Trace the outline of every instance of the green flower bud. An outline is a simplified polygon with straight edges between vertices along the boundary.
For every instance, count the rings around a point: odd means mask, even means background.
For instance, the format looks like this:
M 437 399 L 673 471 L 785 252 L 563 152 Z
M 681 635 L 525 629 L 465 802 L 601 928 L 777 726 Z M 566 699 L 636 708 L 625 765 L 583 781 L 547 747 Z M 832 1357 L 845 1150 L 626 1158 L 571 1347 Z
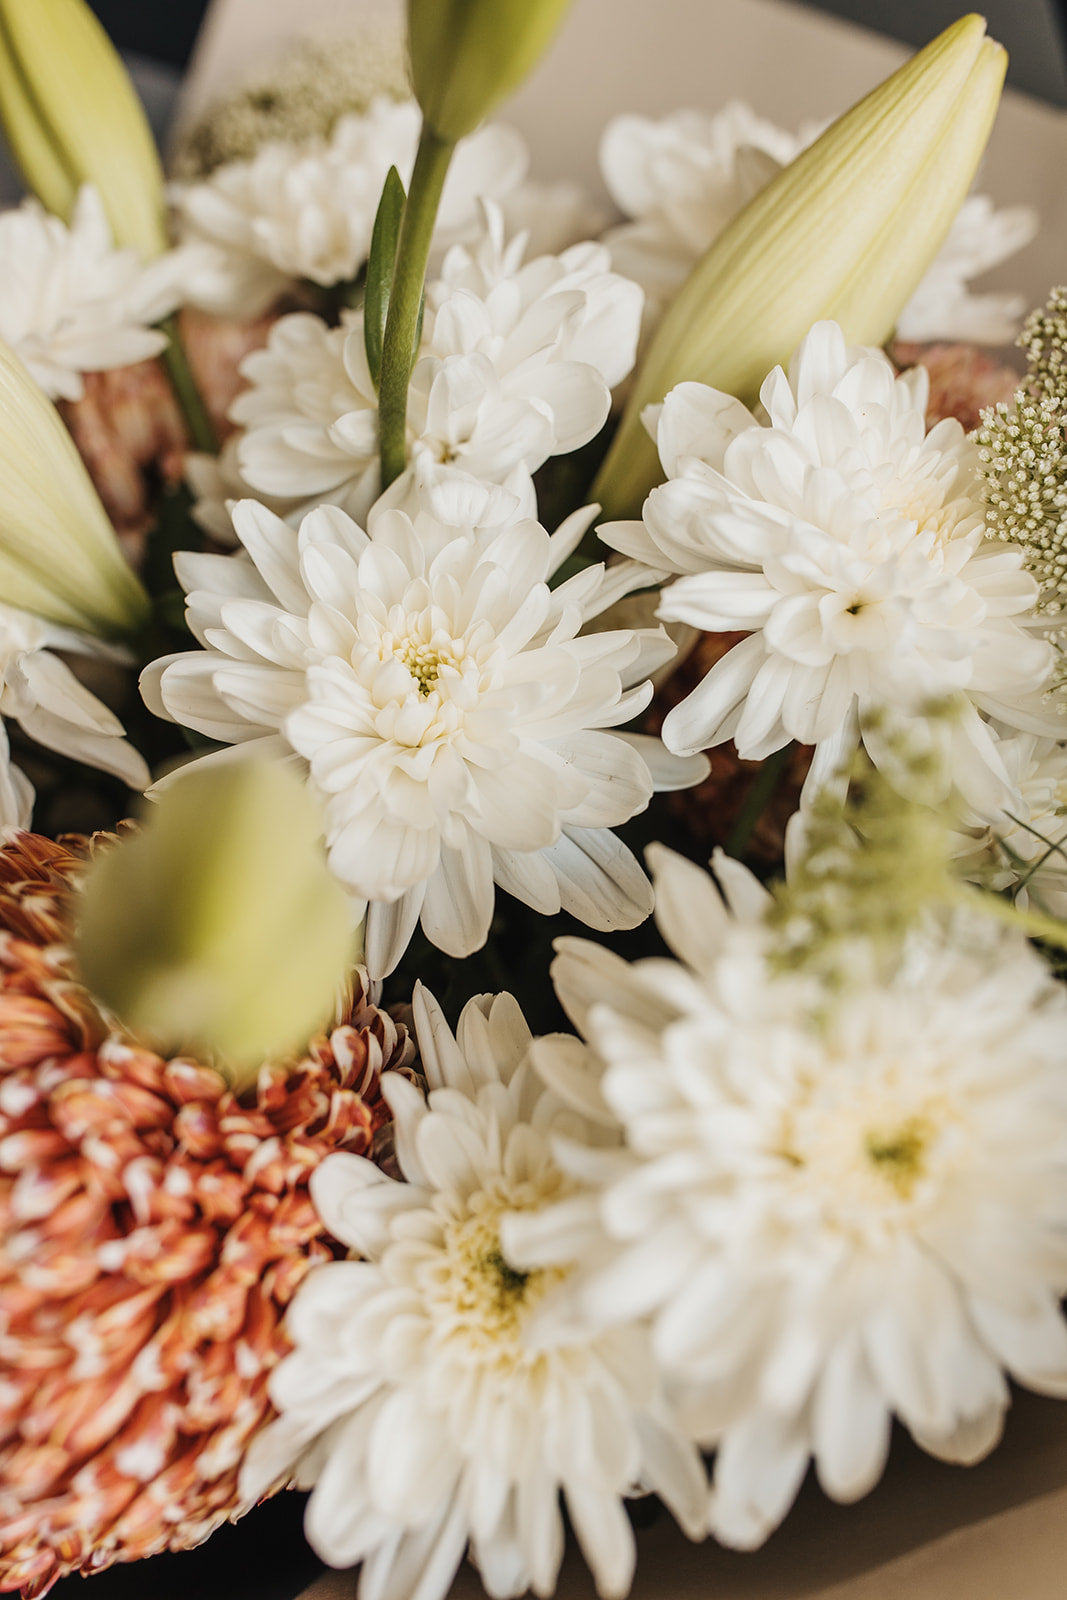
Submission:
M 765 187 L 715 240 L 679 293 L 657 331 L 637 377 L 627 409 L 590 497 L 602 503 L 605 520 L 637 516 L 647 491 L 661 479 L 655 448 L 641 422 L 642 410 L 684 380 L 701 381 L 752 404 L 765 374 L 788 358 L 814 321 L 836 319 L 851 343 L 882 345 L 939 248 L 974 177 L 995 116 L 1008 58 L 1000 46 L 984 38 L 985 20 L 972 14 L 959 20 L 831 126 Z
M 163 789 L 141 830 L 96 854 L 80 889 L 74 952 L 83 978 L 92 995 L 136 1037 L 164 1054 L 187 1053 L 216 1065 L 237 1085 L 253 1080 L 262 1062 L 301 1052 L 315 1032 L 331 1024 L 358 953 L 350 902 L 326 866 L 321 819 L 305 784 L 284 764 L 245 760 L 195 768 L 178 775 Z
M 70 435 L 54 407 L 11 351 L 0 341 L 0 593 L 4 601 L 58 623 L 105 637 L 136 632 L 148 615 L 148 600 L 123 554 L 109 520 Z
M 444 143 L 453 144 L 470 132 L 521 84 L 546 49 L 570 0 L 408 0 L 408 26 L 412 84 L 427 126 Z
M 0 122 L 27 185 L 50 211 L 68 220 L 79 188 L 90 182 L 99 190 L 117 245 L 137 248 L 147 260 L 167 248 L 163 175 L 153 137 L 138 96 L 113 45 L 85 0 L 0 0 Z

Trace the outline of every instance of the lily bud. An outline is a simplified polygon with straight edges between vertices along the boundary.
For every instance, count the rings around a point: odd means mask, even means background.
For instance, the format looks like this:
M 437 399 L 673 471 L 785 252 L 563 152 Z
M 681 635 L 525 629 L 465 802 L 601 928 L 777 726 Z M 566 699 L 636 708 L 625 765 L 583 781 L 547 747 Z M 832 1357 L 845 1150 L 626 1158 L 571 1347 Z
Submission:
M 27 185 L 48 209 L 68 221 L 79 189 L 88 181 L 95 185 L 102 198 L 116 245 L 134 247 L 148 260 L 167 248 L 163 176 L 154 140 L 142 107 L 119 56 L 85 0 L 0 0 L 0 122 Z
M 97 853 L 80 887 L 75 955 L 88 990 L 134 1035 L 164 1055 L 189 1054 L 217 1065 L 237 1087 L 254 1079 L 261 1063 L 301 1051 L 318 1030 L 330 1025 L 358 954 L 349 900 L 327 868 L 319 814 L 305 784 L 283 764 L 249 760 L 202 767 L 177 775 L 163 790 L 140 831 Z
M 441 142 L 451 145 L 468 134 L 519 86 L 545 51 L 570 0 L 408 0 L 408 29 L 412 85 L 427 126 Z
M 850 343 L 881 345 L 936 254 L 970 186 L 993 124 L 1008 58 L 1000 46 L 984 38 L 985 20 L 972 14 L 960 19 L 832 125 L 762 190 L 715 240 L 679 293 L 657 331 L 636 379 L 627 409 L 590 496 L 604 506 L 604 520 L 638 515 L 646 493 L 663 477 L 640 413 L 683 380 L 700 381 L 752 404 L 767 372 L 786 361 L 814 321 L 839 321 Z
M 127 563 L 110 522 L 71 437 L 55 409 L 14 354 L 0 340 L 0 592 L 5 602 L 66 626 L 107 637 L 135 632 L 146 619 L 149 608 L 147 597 Z

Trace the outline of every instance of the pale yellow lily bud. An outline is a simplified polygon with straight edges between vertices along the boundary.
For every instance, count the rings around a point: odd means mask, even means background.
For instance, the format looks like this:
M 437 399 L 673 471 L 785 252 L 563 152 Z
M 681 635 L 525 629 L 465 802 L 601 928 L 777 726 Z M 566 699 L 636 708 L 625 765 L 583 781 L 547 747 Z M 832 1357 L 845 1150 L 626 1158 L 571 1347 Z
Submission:
M 56 410 L 14 354 L 0 340 L 0 595 L 6 603 L 36 613 L 51 621 L 106 637 L 135 633 L 148 617 L 149 605 L 143 589 L 127 563 L 110 522 L 71 437 Z
M 571 0 L 408 0 L 408 27 L 412 85 L 426 123 L 438 139 L 450 146 L 469 133 L 521 84 L 546 49 Z
M 147 260 L 167 249 L 163 176 L 152 133 L 135 90 L 113 45 L 85 0 L 0 0 L 0 122 L 27 185 L 49 210 L 68 220 L 81 185 L 92 182 L 100 193 L 117 245 L 137 248 Z
M 261 1064 L 300 1053 L 317 1031 L 331 1026 L 359 953 L 350 902 L 327 868 L 319 812 L 304 782 L 284 763 L 242 760 L 182 772 L 164 787 L 140 831 L 97 853 L 80 887 L 74 947 L 82 978 L 91 993 L 134 1037 L 165 1055 L 188 1054 L 217 1066 L 238 1086 L 253 1080 Z
M 605 520 L 638 515 L 646 493 L 662 478 L 655 448 L 641 421 L 641 412 L 684 380 L 700 381 L 752 404 L 766 373 L 787 360 L 814 321 L 839 321 L 850 344 L 882 345 L 941 245 L 973 179 L 995 117 L 1007 61 L 1003 48 L 984 37 L 984 19 L 970 14 L 954 24 L 842 117 L 761 191 L 712 244 L 675 299 L 659 328 L 637 376 L 625 415 L 589 497 L 602 503 Z

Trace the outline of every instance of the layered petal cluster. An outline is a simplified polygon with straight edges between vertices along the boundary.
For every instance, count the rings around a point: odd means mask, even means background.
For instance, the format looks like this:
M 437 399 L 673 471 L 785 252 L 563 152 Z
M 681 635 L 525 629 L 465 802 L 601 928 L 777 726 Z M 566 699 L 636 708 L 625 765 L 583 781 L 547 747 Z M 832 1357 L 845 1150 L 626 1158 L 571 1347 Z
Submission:
M 514 1269 L 500 1245 L 502 1221 L 565 1200 L 574 1189 L 552 1155 L 555 1132 L 595 1134 L 524 1065 L 531 1035 L 511 995 L 470 1001 L 453 1037 L 433 997 L 417 990 L 414 1011 L 429 1094 L 394 1081 L 385 1088 L 395 1115 L 398 1159 L 405 1182 L 393 1182 L 358 1154 L 325 1161 L 313 1180 L 313 1196 L 326 1225 L 350 1247 L 353 1257 L 310 1274 L 293 1305 L 286 1329 L 296 1348 L 272 1376 L 271 1397 L 282 1416 L 256 1440 L 241 1483 L 250 1496 L 288 1477 L 313 1490 L 305 1519 L 309 1539 L 322 1558 L 340 1567 L 362 1561 L 361 1600 L 443 1600 L 467 1545 L 491 1597 L 552 1594 L 563 1550 L 560 1492 L 602 1597 L 624 1596 L 634 1573 L 634 1538 L 622 1498 L 640 1489 L 657 1491 L 692 1538 L 703 1532 L 705 1480 L 699 1457 L 668 1415 L 648 1357 L 646 1331 L 636 1325 L 605 1330 L 542 1351 L 527 1348 L 523 1333 L 538 1305 L 567 1269 Z
M 3 1381 L 0 1385 L 0 1591 L 43 1596 L 61 1576 L 195 1545 L 248 1506 L 237 1494 L 238 1467 L 247 1442 L 272 1416 L 267 1377 L 289 1348 L 282 1314 L 309 1267 L 338 1253 L 308 1196 L 308 1177 L 325 1155 L 341 1150 L 376 1156 L 388 1150 L 389 1112 L 381 1093 L 382 1074 L 409 1067 L 414 1046 L 358 980 L 349 1011 L 298 1060 L 263 1067 L 254 1086 L 237 1096 L 215 1069 L 188 1057 L 167 1060 L 113 1033 L 74 971 L 70 955 L 75 887 L 89 851 L 85 841 L 19 834 L 0 850 L 0 1297 L 3 1303 Z
M 579 1264 L 537 1310 L 538 1340 L 651 1318 L 653 1353 L 689 1428 L 715 1454 L 710 1529 L 734 1547 L 757 1546 L 786 1513 L 812 1459 L 826 1492 L 848 1502 L 869 1490 L 882 1472 L 895 1415 L 922 1447 L 949 1461 L 973 1462 L 995 1445 L 1010 1398 L 1008 1376 L 1044 1393 L 1067 1393 L 1067 1329 L 1059 1307 L 1067 1281 L 1067 1045 L 1067 997 L 1025 937 L 987 919 L 965 918 L 918 932 L 889 976 L 856 981 L 832 996 L 809 978 L 775 974 L 765 892 L 745 869 L 723 857 L 717 865 L 733 914 L 706 873 L 657 846 L 653 864 L 660 928 L 679 959 L 629 964 L 584 941 L 561 940 L 554 975 L 562 1001 L 591 1048 L 564 1037 L 538 1042 L 531 1061 L 556 1091 L 622 1128 L 625 1154 L 575 1139 L 556 1145 L 562 1168 L 584 1188 L 583 1210 L 565 1214 L 570 1238 L 583 1239 Z M 516 1265 L 550 1264 L 565 1215 L 560 1207 L 508 1220 L 503 1245 Z
M 566 909 L 597 929 L 632 926 L 648 915 L 651 893 L 641 868 L 610 830 L 647 806 L 654 784 L 685 785 L 706 769 L 668 757 L 657 741 L 605 732 L 631 719 L 652 696 L 647 673 L 674 651 L 661 628 L 578 635 L 583 624 L 644 578 L 634 563 L 587 569 L 550 590 L 548 580 L 579 542 L 592 511 L 577 513 L 552 537 L 534 521 L 497 522 L 516 499 L 467 480 L 458 504 L 452 485 L 428 491 L 427 509 L 416 517 L 384 507 L 368 535 L 336 508 L 322 507 L 305 518 L 298 534 L 254 501 L 240 503 L 233 516 L 244 551 L 238 558 L 181 554 L 176 567 L 188 595 L 188 622 L 206 649 L 158 661 L 141 680 L 152 709 L 248 754 L 261 750 L 301 757 L 324 808 L 330 865 L 355 898 L 372 902 L 367 929 L 367 961 L 376 975 L 392 969 L 419 918 L 429 939 L 452 955 L 465 956 L 485 942 L 494 905 L 494 882 L 546 915 Z M 441 525 L 434 504 L 465 526 Z
M 668 482 L 650 493 L 641 523 L 613 523 L 600 531 L 608 544 L 680 576 L 665 589 L 658 615 L 709 631 L 748 631 L 664 721 L 664 741 L 675 750 L 692 750 L 734 739 L 741 757 L 759 760 L 793 740 L 817 746 L 812 783 L 818 783 L 854 749 L 864 715 L 880 707 L 918 718 L 933 704 L 952 701 L 946 768 L 967 803 L 987 817 L 1010 802 L 1014 789 L 987 718 L 994 716 L 1015 729 L 1053 737 L 1063 732 L 1062 714 L 1044 698 L 1054 663 L 1053 647 L 1035 631 L 1036 582 L 1023 568 L 1023 551 L 985 538 L 976 447 L 952 418 L 925 432 L 926 375 L 920 367 L 898 377 L 881 352 L 847 348 L 837 324 L 821 323 L 801 343 L 786 374 L 777 367 L 760 390 L 765 425 L 733 398 L 693 382 L 679 385 L 661 407 L 657 439 Z
M 1008 729 L 999 729 L 998 750 L 1016 790 L 1009 805 L 998 819 L 974 819 L 974 826 L 961 829 L 954 839 L 959 869 L 967 876 L 991 889 L 1012 891 L 1021 905 L 1030 904 L 1059 918 L 1067 917 L 1067 748 L 1061 743 Z
M 755 115 L 747 105 L 734 101 L 717 114 L 684 110 L 659 119 L 633 115 L 618 116 L 606 128 L 600 150 L 601 173 L 614 201 L 629 220 L 605 234 L 616 268 L 646 288 L 645 332 L 649 332 L 700 257 L 749 200 L 820 133 L 821 125 L 806 125 L 796 136 Z M 1028 244 L 1038 229 L 1037 215 L 1027 206 L 996 210 L 988 196 L 972 195 L 964 203 L 942 247 L 898 322 L 900 337 L 910 340 L 964 340 L 987 344 L 1007 344 L 1015 337 L 1025 305 L 1021 296 L 1001 293 L 972 294 L 968 283 Z
M 215 314 L 256 315 L 301 277 L 324 287 L 354 280 L 367 259 L 375 216 L 388 170 L 395 165 L 407 185 L 418 141 L 420 117 L 414 101 L 396 101 L 380 95 L 364 113 L 341 116 L 328 140 L 312 140 L 303 144 L 267 143 L 251 159 L 226 163 L 200 183 L 172 185 L 181 245 L 183 287 L 187 301 Z M 487 125 L 459 143 L 445 186 L 436 228 L 440 247 L 476 229 L 478 197 L 500 198 L 517 187 L 524 177 L 528 157 L 520 135 L 500 125 Z
M 551 456 L 576 450 L 598 432 L 610 413 L 611 391 L 630 371 L 635 357 L 642 298 L 639 287 L 611 271 L 605 248 L 589 242 L 524 262 L 525 235 L 507 241 L 501 209 L 486 204 L 484 236 L 475 247 L 455 246 L 445 257 L 439 277 L 428 286 L 423 339 L 409 390 L 408 427 L 410 455 L 449 464 L 489 483 L 503 483 L 517 468 L 531 474 Z M 237 445 L 237 462 L 254 493 L 289 498 L 306 506 L 328 499 L 362 519 L 379 489 L 377 395 L 367 366 L 362 312 L 348 312 L 336 329 L 310 314 L 289 315 L 275 325 L 266 350 L 251 355 L 241 367 L 251 386 L 233 405 L 230 416 L 246 430 Z
M 160 260 L 145 265 L 134 249 L 117 249 L 97 190 L 87 186 L 80 191 L 69 226 L 32 200 L 0 214 L 0 335 L 51 399 L 79 400 L 83 392 L 82 374 L 131 365 L 161 353 L 167 342 L 166 335 L 152 327 L 179 304 L 169 263 Z
M 120 777 L 133 789 L 141 792 L 150 777 L 143 758 L 126 740 L 120 720 L 78 680 L 71 669 L 55 651 L 80 655 L 105 655 L 108 649 L 87 636 L 46 622 L 26 612 L 0 604 L 0 717 L 16 722 L 28 736 L 46 748 Z M 24 774 L 10 759 L 7 735 L 0 720 L 0 827 L 28 827 L 34 798 L 33 788 Z

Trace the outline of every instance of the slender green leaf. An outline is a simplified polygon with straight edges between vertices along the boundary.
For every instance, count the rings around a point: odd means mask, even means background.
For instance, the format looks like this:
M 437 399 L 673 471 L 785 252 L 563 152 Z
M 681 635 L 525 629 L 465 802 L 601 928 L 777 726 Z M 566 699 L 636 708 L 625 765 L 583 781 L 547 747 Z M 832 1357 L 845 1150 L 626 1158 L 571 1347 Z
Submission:
M 384 335 L 392 289 L 400 225 L 406 200 L 405 189 L 395 166 L 390 169 L 385 181 L 374 224 L 367 266 L 364 300 L 364 337 L 368 366 L 377 392 L 380 383 Z

